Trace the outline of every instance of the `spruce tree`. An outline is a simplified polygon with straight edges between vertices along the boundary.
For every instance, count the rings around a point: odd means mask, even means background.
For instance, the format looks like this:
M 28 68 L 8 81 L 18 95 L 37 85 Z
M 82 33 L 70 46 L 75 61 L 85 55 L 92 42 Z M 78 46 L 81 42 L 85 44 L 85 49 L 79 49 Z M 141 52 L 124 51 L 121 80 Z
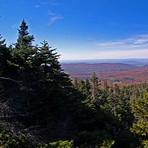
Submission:
M 29 86 L 30 88 L 30 84 L 29 84 L 31 80 L 30 76 L 33 74 L 31 70 L 31 69 L 33 66 L 32 59 L 33 59 L 36 52 L 37 48 L 33 48 L 32 46 L 32 42 L 34 39 L 34 37 L 29 35 L 28 31 L 28 27 L 23 19 L 21 26 L 20 24 L 20 29 L 18 29 L 18 37 L 17 42 L 15 46 L 11 51 L 12 60 L 10 61 L 8 60 L 9 65 L 15 67 L 13 68 L 17 69 L 17 74 L 15 74 L 15 79 L 17 79 L 22 82 L 22 86 L 27 89 Z
M 78 78 L 76 78 L 78 77 L 74 78 L 73 85 L 77 90 L 78 88 Z
M 97 77 L 95 72 L 94 72 L 90 80 L 91 82 L 91 91 L 93 100 L 96 100 L 98 97 L 99 84 L 97 83 L 101 82 L 97 79 L 99 78 Z
M 38 76 L 40 83 L 46 83 L 48 89 L 51 88 L 51 90 L 58 90 L 58 89 L 63 87 L 63 88 L 70 84 L 70 82 L 69 75 L 65 74 L 63 69 L 62 69 L 60 64 L 58 60 L 58 59 L 60 55 L 57 54 L 57 52 L 53 52 L 57 49 L 51 49 L 51 48 L 48 44 L 48 42 L 44 41 L 40 44 L 42 44 L 41 48 L 40 46 L 35 56 L 34 55 L 35 62 L 33 63 L 37 63 L 39 66 L 36 72 Z M 45 84 L 44 86 L 46 86 Z
M 58 108 L 62 101 L 64 90 L 68 88 L 71 84 L 69 77 L 69 75 L 65 74 L 59 63 L 58 58 L 59 60 L 59 56 L 55 50 L 57 49 L 52 49 L 45 40 L 41 43 L 42 47 L 33 46 L 32 43 L 35 37 L 29 35 L 28 28 L 24 20 L 23 20 L 18 31 L 18 38 L 15 47 L 11 46 L 8 51 L 10 56 L 5 63 L 7 63 L 7 72 L 5 68 L 5 75 L 9 76 L 7 80 L 5 80 L 5 88 L 7 88 L 5 92 L 6 96 L 6 100 L 11 100 L 12 104 L 16 104 L 10 107 L 14 111 L 16 116 L 21 114 L 23 116 L 28 116 L 36 114 L 44 113 L 46 117 L 48 113 L 52 113 Z M 3 57 L 7 56 L 6 51 L 3 56 Z M 39 109 L 37 108 L 42 107 Z M 51 119 L 51 117 L 48 118 Z
M 88 97 L 91 93 L 90 90 L 91 89 L 91 85 L 88 78 L 86 78 L 85 83 L 85 93 Z
M 85 90 L 85 83 L 83 79 L 80 79 L 79 82 L 79 88 L 83 93 Z
M 34 62 L 33 62 L 37 68 L 34 72 L 34 75 L 36 79 L 34 88 L 36 93 L 37 105 L 40 110 L 35 111 L 43 118 L 43 121 L 46 120 L 46 122 L 52 118 L 57 112 L 57 111 L 61 104 L 63 100 L 62 101 L 64 94 L 64 90 L 68 89 L 71 84 L 71 82 L 68 74 L 65 74 L 58 60 L 59 56 L 55 50 L 57 49 L 51 49 L 53 48 L 48 45 L 48 42 L 44 41 L 40 44 L 42 44 L 42 46 L 38 48 L 38 50 L 35 55 L 34 58 Z
M 108 93 L 109 95 L 109 90 L 110 86 L 106 83 L 108 82 L 106 80 L 104 83 L 104 90 L 107 96 Z
M 120 94 L 120 89 L 118 85 L 116 83 L 114 89 L 115 90 L 114 93 L 115 93 L 115 97 L 119 100 Z
M 15 45 L 15 47 L 11 46 L 9 47 L 10 57 L 12 57 L 7 59 L 8 68 L 9 72 L 7 72 L 7 74 L 9 78 L 8 80 L 13 80 L 13 82 L 9 82 L 6 87 L 6 93 L 10 95 L 6 97 L 8 100 L 12 99 L 12 101 L 15 105 L 15 107 L 13 106 L 14 113 L 21 114 L 24 116 L 29 116 L 27 115 L 31 114 L 31 111 L 34 106 L 34 99 L 32 99 L 35 94 L 34 90 L 33 89 L 34 82 L 33 80 L 34 76 L 33 67 L 33 59 L 35 54 L 37 50 L 37 48 L 33 47 L 32 44 L 34 37 L 29 35 L 28 28 L 28 27 L 23 19 L 23 21 L 18 30 L 18 37 L 17 42 Z
M 18 38 L 16 45 L 17 48 L 24 46 L 32 46 L 32 41 L 34 41 L 34 37 L 32 34 L 30 37 L 28 30 L 28 26 L 27 26 L 25 21 L 23 20 L 20 26 L 19 25 L 20 28 L 18 30 L 19 33 Z

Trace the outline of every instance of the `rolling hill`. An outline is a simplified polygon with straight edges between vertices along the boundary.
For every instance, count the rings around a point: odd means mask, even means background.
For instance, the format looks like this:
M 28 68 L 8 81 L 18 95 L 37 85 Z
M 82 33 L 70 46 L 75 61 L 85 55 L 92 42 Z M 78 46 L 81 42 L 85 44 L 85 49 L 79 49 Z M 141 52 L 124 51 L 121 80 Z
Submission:
M 81 79 L 90 78 L 93 72 L 96 72 L 97 75 L 101 81 L 101 85 L 102 83 L 103 85 L 104 81 L 107 81 L 109 85 L 113 85 L 118 84 L 120 87 L 132 84 L 139 84 L 141 83 L 148 82 L 148 65 L 143 66 L 139 67 L 136 67 L 132 65 L 120 63 L 99 63 L 95 64 L 83 63 L 69 63 L 63 64 L 65 63 L 61 64 L 66 73 L 70 73 L 70 78 L 73 79 L 76 77 L 79 79 Z

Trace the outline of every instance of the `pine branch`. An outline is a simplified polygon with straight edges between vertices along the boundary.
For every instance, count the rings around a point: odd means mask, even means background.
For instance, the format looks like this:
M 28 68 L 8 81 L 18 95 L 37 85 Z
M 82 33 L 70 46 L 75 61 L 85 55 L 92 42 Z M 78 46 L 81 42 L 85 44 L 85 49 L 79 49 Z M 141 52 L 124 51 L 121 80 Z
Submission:
M 14 82 L 20 85 L 20 86 L 24 86 L 22 84 L 17 81 L 13 79 L 4 77 L 0 77 L 0 79 L 9 80 Z

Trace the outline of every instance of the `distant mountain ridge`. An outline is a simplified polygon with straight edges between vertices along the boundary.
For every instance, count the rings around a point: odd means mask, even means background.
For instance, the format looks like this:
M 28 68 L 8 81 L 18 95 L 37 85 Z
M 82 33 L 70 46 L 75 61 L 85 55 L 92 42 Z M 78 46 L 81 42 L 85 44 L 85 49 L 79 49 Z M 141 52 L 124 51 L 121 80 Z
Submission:
M 94 64 L 84 63 L 71 63 L 67 64 L 69 63 L 65 64 L 64 63 L 60 65 L 62 65 L 62 69 L 63 68 L 66 70 L 64 71 L 68 73 L 75 72 L 93 72 L 108 71 L 117 71 L 126 70 L 130 68 L 131 68 L 135 67 L 132 65 L 120 63 L 98 63 Z
M 147 68 L 148 68 L 148 64 L 147 64 L 142 67 Z
M 82 60 L 63 60 L 59 61 L 63 64 L 64 63 L 87 63 L 91 64 L 100 63 L 119 63 L 132 65 L 136 67 L 140 67 L 145 65 L 148 64 L 148 58 L 144 59 L 137 59 L 131 58 L 133 59 L 96 59 Z

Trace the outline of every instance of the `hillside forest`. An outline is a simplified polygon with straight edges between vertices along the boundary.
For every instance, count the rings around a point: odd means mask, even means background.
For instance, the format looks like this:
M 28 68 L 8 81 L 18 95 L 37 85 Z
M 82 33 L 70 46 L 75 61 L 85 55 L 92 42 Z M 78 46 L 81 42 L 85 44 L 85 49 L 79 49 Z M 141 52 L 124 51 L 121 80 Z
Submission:
M 60 55 L 45 40 L 41 42 L 41 46 L 33 45 L 34 36 L 29 34 L 27 23 L 23 20 L 18 30 L 18 38 L 15 44 L 7 46 L 1 35 L 0 42 L 0 147 L 5 148 L 88 148 L 148 148 L 148 84 L 146 83 L 124 86 L 121 89 L 117 84 L 110 86 L 106 80 L 100 89 L 100 80 L 95 71 L 91 75 L 90 79 L 87 78 L 83 79 L 74 78 L 72 82 L 70 78 L 70 74 L 65 73 L 58 60 Z

